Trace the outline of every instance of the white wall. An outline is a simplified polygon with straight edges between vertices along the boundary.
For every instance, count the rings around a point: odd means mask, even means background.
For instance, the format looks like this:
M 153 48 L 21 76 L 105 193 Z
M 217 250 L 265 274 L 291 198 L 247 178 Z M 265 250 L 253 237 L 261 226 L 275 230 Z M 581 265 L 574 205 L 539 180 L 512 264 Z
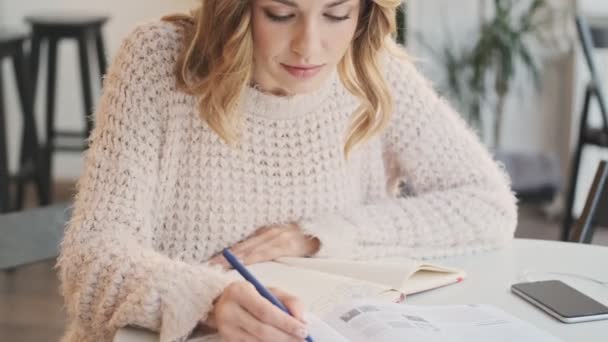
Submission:
M 116 0 L 94 1 L 70 0 L 0 0 L 0 22 L 7 25 L 18 26 L 28 29 L 23 22 L 23 17 L 30 14 L 46 10 L 61 11 L 81 11 L 107 13 L 111 18 L 104 30 L 107 53 L 111 59 L 120 43 L 125 36 L 138 23 L 158 18 L 164 14 L 184 11 L 193 6 L 197 0 Z M 59 46 L 59 65 L 57 85 L 56 127 L 72 129 L 83 127 L 83 108 L 81 90 L 81 85 L 76 45 L 69 41 L 64 41 Z M 12 68 L 9 63 L 5 63 L 5 96 L 7 104 L 7 120 L 9 147 L 9 165 L 11 170 L 16 170 L 18 142 L 21 133 L 21 113 L 16 101 L 16 97 Z M 82 166 L 80 154 L 66 153 L 57 153 L 54 162 L 54 175 L 58 178 L 75 178 L 79 176 Z M 37 123 L 40 133 L 44 126 L 43 99 L 40 95 L 37 101 Z M 41 84 L 38 91 L 39 96 L 44 90 Z M 99 94 L 99 89 L 96 89 L 95 100 Z
M 608 1 L 602 0 L 577 0 L 580 9 L 582 9 L 585 13 L 589 14 L 593 14 L 602 15 L 608 14 Z

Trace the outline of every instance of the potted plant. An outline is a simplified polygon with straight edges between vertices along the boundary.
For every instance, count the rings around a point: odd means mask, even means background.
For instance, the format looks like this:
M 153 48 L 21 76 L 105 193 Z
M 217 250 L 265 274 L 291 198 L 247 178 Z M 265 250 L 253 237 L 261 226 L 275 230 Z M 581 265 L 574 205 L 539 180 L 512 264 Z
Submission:
M 479 128 L 482 122 L 481 114 L 485 106 L 492 106 L 493 123 L 491 132 L 480 131 L 484 137 L 488 136 L 492 137 L 490 144 L 493 148 L 498 147 L 501 137 L 501 125 L 503 121 L 506 100 L 513 86 L 513 82 L 518 71 L 528 71 L 537 86 L 539 82 L 539 71 L 530 42 L 534 39 L 540 39 L 540 32 L 543 21 L 539 13 L 548 6 L 546 0 L 534 0 L 523 10 L 517 7 L 520 2 L 509 0 L 493 0 L 494 14 L 489 20 L 481 22 L 477 38 L 472 45 L 458 48 L 448 44 L 439 53 L 421 39 L 422 43 L 440 59 L 445 70 L 446 86 L 445 92 L 460 104 L 462 113 L 471 124 Z M 449 39 L 451 45 L 454 40 Z
M 494 153 L 496 159 L 500 160 L 512 177 L 514 189 L 521 198 L 551 199 L 558 189 L 560 181 L 559 164 L 554 155 L 530 155 L 500 150 L 501 133 L 506 101 L 515 86 L 515 78 L 519 71 L 529 73 L 538 89 L 539 81 L 539 68 L 536 61 L 535 52 L 539 46 L 546 46 L 546 35 L 558 36 L 559 29 L 551 25 L 565 28 L 570 17 L 568 11 L 557 11 L 550 7 L 547 0 L 532 0 L 526 4 L 512 0 L 493 0 L 493 16 L 480 20 L 479 31 L 470 45 L 456 47 L 453 39 L 447 39 L 448 43 L 439 53 L 422 39 L 418 40 L 440 60 L 445 72 L 445 86 L 443 90 L 450 97 L 454 99 L 465 119 L 473 126 L 477 127 L 482 136 Z M 491 125 L 483 125 L 482 112 L 490 114 Z M 491 128 L 485 132 L 481 127 Z M 485 9 L 480 12 L 485 15 Z M 551 45 L 556 45 L 554 39 Z M 556 46 L 549 46 L 550 50 Z

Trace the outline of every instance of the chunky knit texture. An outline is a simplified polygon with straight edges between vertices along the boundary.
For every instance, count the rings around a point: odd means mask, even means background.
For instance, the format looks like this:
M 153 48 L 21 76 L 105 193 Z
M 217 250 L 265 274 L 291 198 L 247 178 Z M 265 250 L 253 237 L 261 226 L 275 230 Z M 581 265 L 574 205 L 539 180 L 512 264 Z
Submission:
M 360 259 L 397 256 L 423 258 L 468 253 L 502 246 L 511 240 L 516 223 L 516 205 L 506 177 L 458 115 L 433 92 L 432 88 L 410 62 L 386 56 L 382 65 L 397 105 L 389 127 L 379 136 L 356 149 L 347 162 L 343 156 L 344 136 L 358 100 L 345 90 L 336 73 L 316 92 L 289 97 L 272 96 L 250 87 L 242 95 L 243 121 L 241 140 L 235 146 L 226 145 L 199 116 L 195 97 L 176 90 L 174 69 L 184 34 L 171 23 L 158 22 L 140 26 L 124 41 L 105 80 L 102 99 L 96 111 L 96 124 L 86 156 L 85 170 L 79 182 L 72 218 L 68 226 L 58 263 L 70 324 L 63 341 L 110 341 L 117 328 L 133 324 L 160 332 L 160 342 L 181 341 L 211 311 L 213 301 L 233 279 L 205 262 L 222 249 L 250 236 L 256 229 L 269 224 L 297 222 L 305 232 L 320 239 L 322 247 L 316 256 Z M 406 197 L 396 197 L 397 181 L 405 181 Z

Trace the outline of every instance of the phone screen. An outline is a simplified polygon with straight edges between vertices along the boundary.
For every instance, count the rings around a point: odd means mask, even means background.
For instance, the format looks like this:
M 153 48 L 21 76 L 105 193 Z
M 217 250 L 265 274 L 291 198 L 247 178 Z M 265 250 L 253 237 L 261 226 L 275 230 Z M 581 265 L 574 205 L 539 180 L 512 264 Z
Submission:
M 533 282 L 514 284 L 513 287 L 562 316 L 568 318 L 608 314 L 608 307 L 598 302 L 575 289 L 560 281 L 554 280 Z

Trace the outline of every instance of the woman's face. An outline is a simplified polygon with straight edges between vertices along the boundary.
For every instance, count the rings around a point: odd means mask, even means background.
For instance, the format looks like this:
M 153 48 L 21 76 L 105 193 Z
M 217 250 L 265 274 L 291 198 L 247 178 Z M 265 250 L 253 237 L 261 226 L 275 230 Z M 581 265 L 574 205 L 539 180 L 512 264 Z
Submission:
M 361 0 L 252 0 L 252 29 L 254 45 L 254 62 L 253 81 L 264 90 L 279 95 L 290 95 L 311 92 L 318 88 L 335 68 L 346 52 L 352 41 L 357 24 Z

